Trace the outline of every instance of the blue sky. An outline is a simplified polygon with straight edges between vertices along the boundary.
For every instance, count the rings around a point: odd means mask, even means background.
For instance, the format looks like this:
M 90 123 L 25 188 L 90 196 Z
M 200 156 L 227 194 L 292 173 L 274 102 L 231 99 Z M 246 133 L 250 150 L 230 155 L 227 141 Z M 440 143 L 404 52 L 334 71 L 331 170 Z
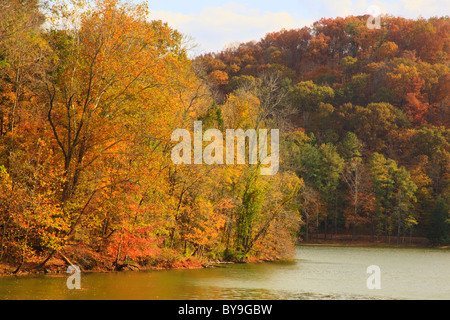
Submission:
M 234 43 L 261 39 L 266 33 L 280 30 L 308 26 L 323 17 L 330 18 L 341 16 L 366 14 L 371 6 L 377 6 L 382 13 L 409 18 L 439 16 L 448 15 L 450 11 L 450 0 L 444 0 L 306 0 L 283 0 L 261 1 L 254 0 L 240 1 L 218 0 L 203 1 L 155 0 L 132 0 L 137 3 L 147 2 L 153 19 L 160 19 L 166 21 L 172 26 L 184 34 L 189 35 L 198 45 L 194 53 L 218 51 Z

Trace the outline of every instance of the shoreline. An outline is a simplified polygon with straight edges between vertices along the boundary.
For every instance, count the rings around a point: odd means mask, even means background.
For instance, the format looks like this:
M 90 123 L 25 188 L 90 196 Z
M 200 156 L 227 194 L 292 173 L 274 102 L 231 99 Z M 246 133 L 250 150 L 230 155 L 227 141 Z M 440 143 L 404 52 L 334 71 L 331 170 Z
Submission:
M 187 270 L 194 270 L 214 268 L 226 265 L 239 264 L 245 263 L 252 264 L 267 262 L 270 261 L 252 261 L 248 262 L 228 261 L 211 261 L 188 258 L 181 261 L 176 261 L 175 263 L 171 264 L 162 263 L 157 265 L 139 265 L 135 263 L 129 263 L 121 264 L 118 268 L 108 267 L 97 267 L 90 269 L 81 268 L 81 272 L 85 274 L 106 273 L 140 272 L 151 271 Z M 36 268 L 36 263 L 26 263 L 19 272 L 15 273 L 13 272 L 18 266 L 5 263 L 0 263 L 0 279 L 3 277 L 15 277 L 39 275 L 58 275 L 67 274 L 67 268 L 71 265 L 62 259 L 52 258 L 45 266 L 40 268 Z M 75 262 L 73 265 L 78 266 Z
M 450 249 L 450 245 L 434 246 L 422 244 L 412 243 L 404 243 L 398 244 L 394 241 L 390 242 L 378 241 L 373 242 L 367 241 L 362 241 L 354 240 L 356 241 L 330 240 L 332 239 L 326 240 L 322 239 L 318 241 L 317 240 L 309 241 L 298 241 L 295 246 L 313 246 L 346 247 L 375 247 L 383 248 L 381 247 L 390 248 L 401 248 L 434 249 L 441 249 L 443 250 Z
M 23 276 L 46 275 L 57 275 L 68 274 L 67 271 L 68 265 L 61 266 L 49 265 L 40 269 L 25 269 L 14 274 L 11 270 L 17 268 L 8 264 L 0 264 L 0 279 L 3 277 L 19 277 Z M 207 266 L 201 266 L 169 267 L 138 266 L 131 267 L 127 266 L 121 270 L 106 268 L 97 268 L 90 270 L 80 270 L 84 274 L 118 273 L 129 272 L 159 271 L 178 270 L 191 270 L 209 268 L 213 267 L 217 264 L 211 264 Z M 221 265 L 218 262 L 217 265 Z
M 120 265 L 117 269 L 109 267 L 98 267 L 90 269 L 82 269 L 82 273 L 113 273 L 130 272 L 153 271 L 186 270 L 194 270 L 219 267 L 225 265 L 237 264 L 242 263 L 252 264 L 281 261 L 285 259 L 281 259 L 270 261 L 255 261 L 243 262 L 221 261 L 210 261 L 188 258 L 169 265 L 164 263 L 154 266 L 142 266 L 132 263 Z M 297 241 L 295 246 L 340 247 L 356 247 L 379 248 L 425 249 L 450 250 L 450 245 L 440 246 L 427 246 L 416 244 L 404 244 L 388 243 L 380 241 L 376 242 L 357 241 L 322 240 L 316 241 Z M 58 275 L 67 274 L 67 268 L 69 265 L 63 259 L 53 258 L 47 265 L 38 270 L 35 263 L 27 263 L 22 270 L 17 273 L 12 272 L 17 269 L 17 265 L 5 264 L 0 264 L 0 278 L 13 276 L 18 277 L 24 276 L 45 275 Z

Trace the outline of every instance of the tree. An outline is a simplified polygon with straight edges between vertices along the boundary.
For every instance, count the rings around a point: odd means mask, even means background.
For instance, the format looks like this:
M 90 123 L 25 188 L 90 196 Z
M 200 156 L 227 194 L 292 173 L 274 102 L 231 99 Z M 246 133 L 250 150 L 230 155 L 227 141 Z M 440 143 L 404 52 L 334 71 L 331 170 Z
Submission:
M 374 186 L 374 191 L 376 200 L 377 216 L 378 221 L 384 229 L 385 234 L 389 239 L 395 224 L 397 225 L 397 242 L 399 245 L 402 229 L 412 228 L 416 223 L 416 217 L 411 211 L 413 202 L 416 201 L 415 194 L 417 187 L 410 179 L 410 173 L 403 167 L 398 167 L 397 163 L 391 159 L 387 159 L 381 154 L 375 153 L 371 156 L 369 164 Z
M 289 94 L 292 102 L 294 106 L 302 115 L 304 123 L 305 128 L 309 127 L 310 120 L 311 118 L 311 114 L 315 112 L 321 103 L 326 103 L 331 101 L 334 97 L 334 92 L 332 88 L 325 86 L 319 86 L 310 81 L 305 82 L 301 82 L 296 85 L 290 90 Z
M 289 204 L 296 194 L 302 182 L 298 177 L 291 173 L 284 173 L 279 177 L 274 177 L 262 180 L 258 175 L 258 167 L 254 168 L 250 168 L 246 173 L 241 198 L 241 204 L 238 208 L 236 222 L 236 249 L 238 259 L 245 259 L 251 250 L 257 249 L 262 251 L 266 251 L 263 241 L 269 236 L 276 238 L 281 233 L 287 232 L 287 242 L 291 238 L 298 226 L 298 220 L 294 218 Z M 281 248 L 270 248 L 275 251 L 282 252 Z M 278 246 L 282 243 L 278 241 Z
M 371 103 L 365 108 L 356 108 L 356 113 L 352 121 L 354 131 L 358 136 L 362 140 L 375 151 L 381 152 L 386 150 L 387 147 L 392 135 L 396 133 L 399 129 L 408 125 L 409 121 L 400 110 L 387 103 Z
M 348 132 L 340 146 L 341 154 L 346 162 L 346 165 L 342 176 L 349 189 L 349 192 L 353 206 L 353 212 L 347 218 L 347 223 L 352 227 L 352 240 L 354 239 L 355 233 L 355 227 L 362 222 L 359 218 L 360 194 L 362 191 L 362 179 L 363 165 L 360 151 L 362 146 L 355 134 Z
M 337 196 L 338 196 L 336 191 L 344 168 L 344 161 L 339 155 L 335 146 L 329 143 L 318 146 L 314 144 L 314 139 L 309 143 L 304 145 L 301 149 L 300 157 L 297 172 L 298 175 L 304 179 L 306 184 L 315 188 L 319 193 L 321 198 L 326 204 L 325 210 L 322 214 L 324 221 L 325 234 L 327 234 L 328 218 L 328 213 L 335 211 L 335 219 L 337 219 L 337 208 L 335 207 Z
M 395 95 L 395 105 L 402 109 L 405 103 L 407 94 L 420 92 L 424 84 L 424 80 L 420 78 L 419 73 L 416 66 L 407 62 L 399 61 L 397 65 L 395 65 L 392 71 L 386 74 L 386 79 L 388 84 L 392 89 Z
M 427 236 L 430 241 L 433 245 L 443 245 L 449 241 L 450 232 L 448 214 L 448 204 L 443 197 L 439 197 L 436 202 L 434 208 L 432 209 L 430 219 L 428 225 Z
M 385 42 L 379 47 L 375 53 L 375 56 L 378 61 L 389 60 L 393 58 L 397 55 L 399 49 L 397 45 L 393 42 Z
M 450 156 L 448 151 L 449 149 L 449 130 L 444 127 L 423 127 L 415 132 L 412 138 L 412 154 L 416 156 L 423 155 L 427 156 L 428 160 L 425 168 L 427 176 L 431 179 L 432 185 L 433 195 L 438 196 L 446 193 L 449 187 L 448 171 L 448 167 Z

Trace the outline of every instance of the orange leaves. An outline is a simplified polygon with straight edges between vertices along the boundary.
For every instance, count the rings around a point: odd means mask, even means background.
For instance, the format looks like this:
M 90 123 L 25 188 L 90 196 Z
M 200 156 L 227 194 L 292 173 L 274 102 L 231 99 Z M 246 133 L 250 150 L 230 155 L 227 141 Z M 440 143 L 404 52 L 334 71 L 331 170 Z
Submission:
M 222 233 L 225 225 L 225 216 L 222 211 L 228 207 L 222 203 L 215 205 L 208 200 L 200 198 L 186 206 L 183 207 L 181 215 L 179 218 L 180 224 L 180 236 L 182 241 L 186 241 L 196 248 L 203 246 L 214 247 L 218 245 L 219 237 Z
M 375 53 L 375 56 L 378 61 L 381 61 L 390 59 L 394 58 L 397 54 L 399 50 L 398 46 L 393 42 L 384 42 L 378 49 Z
M 217 86 L 222 86 L 228 84 L 229 79 L 228 74 L 222 71 L 218 70 L 217 70 L 215 71 L 214 71 L 208 76 L 209 80 Z
M 387 80 L 392 89 L 397 95 L 397 99 L 402 100 L 405 96 L 408 93 L 420 91 L 423 85 L 423 80 L 419 78 L 419 74 L 417 68 L 413 66 L 400 63 L 399 65 L 395 66 L 392 72 L 387 73 Z
M 118 261 L 130 262 L 131 261 L 140 262 L 153 258 L 159 254 L 161 250 L 158 248 L 159 242 L 154 235 L 154 231 L 152 227 L 126 227 L 116 233 L 108 247 L 108 253 L 113 256 L 118 257 Z
M 200 82 L 191 71 L 191 65 L 181 45 L 181 35 L 160 21 L 148 21 L 148 11 L 144 5 L 122 5 L 117 1 L 99 1 L 90 9 L 82 10 L 76 22 L 68 29 L 53 30 L 43 37 L 52 48 L 52 73 L 48 74 L 35 96 L 29 95 L 24 81 L 20 90 L 12 85 L 1 93 L 1 101 L 14 107 L 20 93 L 23 100 L 11 118 L 11 108 L 1 108 L 1 135 L 0 164 L 9 163 L 2 175 L 3 180 L 0 213 L 1 222 L 9 221 L 5 232 L 11 244 L 16 243 L 14 238 L 28 235 L 23 248 L 32 244 L 45 253 L 64 249 L 70 241 L 84 242 L 95 247 L 117 240 L 116 233 L 122 236 L 123 248 L 131 258 L 153 254 L 173 224 L 175 203 L 166 172 L 171 163 L 166 151 L 172 130 L 182 124 L 184 111 L 193 112 L 196 118 L 203 108 L 205 89 L 199 86 Z M 54 18 L 76 18 L 68 7 L 55 7 L 62 15 Z M 3 144 L 7 126 L 16 129 L 10 144 Z M 10 119 L 22 119 L 13 123 Z
M 330 38 L 322 34 L 319 34 L 318 36 L 312 39 L 311 40 L 308 50 L 308 54 L 311 60 L 318 62 L 323 62 L 323 60 L 327 58 L 326 57 L 328 53 L 328 42 Z

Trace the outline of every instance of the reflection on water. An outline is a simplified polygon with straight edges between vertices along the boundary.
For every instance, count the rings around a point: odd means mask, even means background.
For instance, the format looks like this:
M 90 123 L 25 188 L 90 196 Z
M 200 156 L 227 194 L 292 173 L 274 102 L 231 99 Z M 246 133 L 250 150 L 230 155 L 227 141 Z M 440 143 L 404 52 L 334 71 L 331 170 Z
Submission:
M 196 270 L 179 270 L 93 274 L 81 273 L 81 290 L 68 290 L 66 286 L 67 275 L 48 275 L 0 278 L 0 299 L 91 299 L 186 300 L 269 300 L 352 299 L 450 299 L 450 250 L 377 248 L 299 246 L 294 261 L 248 265 L 241 264 L 221 266 L 216 268 Z M 381 290 L 369 290 L 366 285 L 367 276 L 366 270 L 369 265 L 378 265 L 381 269 Z

